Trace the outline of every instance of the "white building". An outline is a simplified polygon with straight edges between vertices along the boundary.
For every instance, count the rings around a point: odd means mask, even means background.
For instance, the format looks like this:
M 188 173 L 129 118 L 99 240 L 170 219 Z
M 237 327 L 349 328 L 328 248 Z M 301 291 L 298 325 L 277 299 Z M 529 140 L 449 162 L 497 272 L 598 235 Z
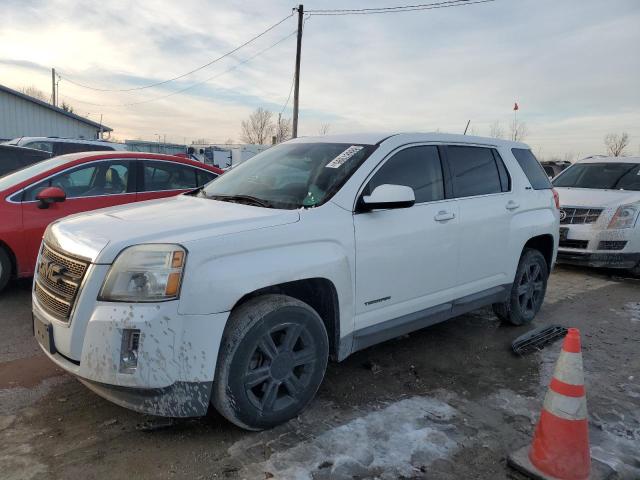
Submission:
M 101 138 L 101 133 L 112 132 L 111 128 L 75 114 L 71 113 L 47 103 L 4 86 L 0 84 L 0 140 L 6 140 L 24 136 L 65 137 L 70 138 L 93 139 Z

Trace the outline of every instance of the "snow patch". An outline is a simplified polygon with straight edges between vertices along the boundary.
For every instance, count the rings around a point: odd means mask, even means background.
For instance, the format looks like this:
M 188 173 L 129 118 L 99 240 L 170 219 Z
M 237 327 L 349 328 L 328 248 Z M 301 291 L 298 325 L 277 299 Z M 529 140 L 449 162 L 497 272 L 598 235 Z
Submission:
M 246 466 L 245 478 L 255 478 L 267 472 L 282 480 L 310 480 L 316 478 L 329 478 L 334 479 L 359 477 L 373 477 L 383 479 L 394 479 L 404 476 L 414 476 L 423 468 L 438 459 L 449 457 L 458 449 L 458 443 L 452 437 L 456 430 L 451 421 L 458 412 L 444 402 L 427 397 L 408 398 L 329 430 L 314 438 L 289 449 L 272 454 L 265 462 Z
M 640 302 L 630 302 L 624 305 L 624 309 L 630 316 L 631 322 L 636 323 L 640 323 Z

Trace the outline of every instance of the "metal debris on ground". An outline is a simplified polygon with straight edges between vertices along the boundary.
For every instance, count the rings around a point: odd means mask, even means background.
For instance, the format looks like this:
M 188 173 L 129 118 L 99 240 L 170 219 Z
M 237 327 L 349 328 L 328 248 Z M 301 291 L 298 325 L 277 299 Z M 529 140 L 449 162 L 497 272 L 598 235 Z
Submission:
M 374 361 L 370 360 L 368 360 L 363 364 L 364 368 L 368 369 L 375 375 L 379 374 L 382 370 L 382 368 L 379 364 Z
M 156 417 L 146 420 L 143 422 L 136 425 L 136 430 L 146 432 L 150 432 L 163 429 L 168 428 L 174 425 L 173 419 L 169 417 Z
M 554 342 L 559 339 L 563 338 L 567 333 L 567 329 L 558 325 L 550 325 L 534 329 L 516 338 L 512 343 L 512 349 L 515 354 L 520 355 L 524 355 L 535 351 L 539 351 L 547 345 Z

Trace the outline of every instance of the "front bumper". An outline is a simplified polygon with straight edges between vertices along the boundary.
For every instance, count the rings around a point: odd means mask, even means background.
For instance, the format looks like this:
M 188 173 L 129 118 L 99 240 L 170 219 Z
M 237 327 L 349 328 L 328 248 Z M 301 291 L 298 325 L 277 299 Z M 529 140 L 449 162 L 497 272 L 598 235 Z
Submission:
M 119 405 L 139 412 L 170 417 L 201 416 L 207 412 L 220 342 L 229 312 L 206 315 L 179 315 L 177 301 L 153 304 L 97 302 L 94 296 L 90 308 L 81 304 L 67 325 L 57 321 L 44 311 L 33 296 L 33 315 L 51 326 L 55 353 L 51 353 L 46 345 L 40 347 L 51 360 L 99 395 Z M 122 371 L 120 362 L 123 333 L 127 329 L 139 330 L 138 363 L 134 371 Z
M 190 417 L 206 415 L 209 405 L 212 386 L 212 382 L 176 382 L 169 387 L 151 389 L 124 387 L 100 383 L 77 377 L 79 381 L 92 391 L 104 398 L 120 406 L 142 413 L 167 417 Z
M 575 250 L 558 250 L 557 262 L 592 267 L 614 268 L 621 269 L 631 269 L 640 263 L 640 253 L 609 253 L 587 252 L 582 252 Z

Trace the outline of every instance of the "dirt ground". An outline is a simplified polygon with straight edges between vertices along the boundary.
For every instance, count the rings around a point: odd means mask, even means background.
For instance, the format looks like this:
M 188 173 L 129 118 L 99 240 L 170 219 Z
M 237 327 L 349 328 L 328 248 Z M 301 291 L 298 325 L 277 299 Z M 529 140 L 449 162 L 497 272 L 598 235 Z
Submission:
M 105 401 L 56 368 L 41 355 L 31 333 L 29 282 L 19 282 L 0 295 L 0 477 L 7 479 L 55 478 L 232 479 L 335 479 L 368 478 L 491 479 L 522 478 L 506 467 L 505 456 L 529 442 L 560 347 L 559 343 L 519 359 L 510 352 L 511 340 L 531 328 L 502 326 L 489 310 L 481 310 L 355 354 L 340 364 L 330 364 L 323 385 L 309 409 L 298 418 L 269 432 L 249 433 L 238 429 L 212 411 L 204 418 L 167 422 L 136 414 Z M 582 331 L 592 455 L 615 470 L 615 478 L 640 480 L 640 281 L 616 276 L 612 273 L 558 266 L 551 278 L 547 298 L 534 326 L 549 324 L 578 327 Z

